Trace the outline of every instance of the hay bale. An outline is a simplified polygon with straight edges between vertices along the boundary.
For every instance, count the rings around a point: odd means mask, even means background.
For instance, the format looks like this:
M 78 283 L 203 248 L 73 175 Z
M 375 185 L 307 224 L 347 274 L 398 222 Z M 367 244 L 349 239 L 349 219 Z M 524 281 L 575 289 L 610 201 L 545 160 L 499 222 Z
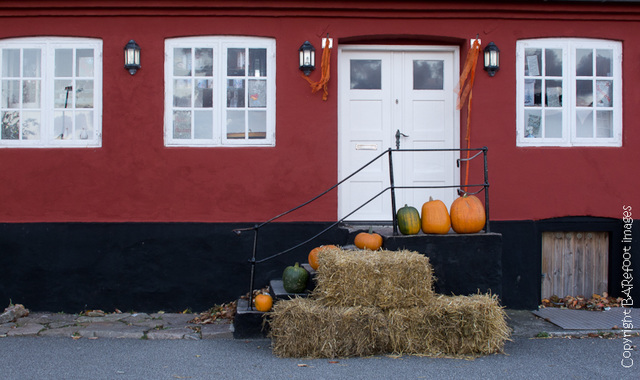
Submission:
M 357 356 L 368 356 L 387 352 L 389 347 L 389 338 L 385 317 L 380 309 L 364 307 L 326 307 L 313 300 L 304 298 L 296 298 L 291 300 L 277 302 L 268 314 L 272 344 L 274 354 L 281 357 L 314 358 L 331 358 Z
M 408 251 L 387 251 L 349 250 L 334 249 L 325 251 L 318 257 L 319 268 L 316 274 L 317 285 L 311 296 L 326 306 L 338 306 L 342 307 L 355 306 L 378 307 L 382 309 L 402 308 L 428 305 L 429 301 L 433 296 L 433 281 L 432 268 L 427 257 L 416 252 Z
M 479 294 L 470 296 L 441 296 L 433 298 L 430 306 L 400 309 L 391 309 L 386 312 L 390 337 L 391 350 L 395 353 L 402 354 L 416 354 L 434 356 L 475 356 L 502 352 L 505 341 L 509 339 L 510 331 L 506 322 L 506 314 L 499 304 L 497 296 Z

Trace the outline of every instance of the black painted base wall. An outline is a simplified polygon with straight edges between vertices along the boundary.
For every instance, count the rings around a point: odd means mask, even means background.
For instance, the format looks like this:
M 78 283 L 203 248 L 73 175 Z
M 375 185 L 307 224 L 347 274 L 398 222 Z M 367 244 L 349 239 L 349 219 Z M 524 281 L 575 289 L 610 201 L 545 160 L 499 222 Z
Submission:
M 474 294 L 478 292 L 495 294 L 501 297 L 502 293 L 502 235 L 495 233 L 480 233 L 476 234 L 460 235 L 456 234 L 438 235 L 391 236 L 385 238 L 384 245 L 386 249 L 393 250 L 405 249 L 422 253 L 428 257 L 433 269 L 436 279 L 434 289 L 436 293 L 447 295 L 465 295 Z
M 87 309 L 153 311 L 181 311 L 189 307 L 194 311 L 203 311 L 216 304 L 232 301 L 249 291 L 250 267 L 248 261 L 252 253 L 253 232 L 245 232 L 239 236 L 233 233 L 232 229 L 252 226 L 248 224 L 166 223 L 36 223 L 32 224 L 0 224 L 0 308 L 12 302 L 21 303 L 31 310 L 77 312 Z M 491 230 L 502 235 L 501 269 L 502 273 L 501 301 L 508 308 L 535 309 L 540 301 L 540 271 L 541 267 L 540 234 L 544 230 L 592 231 L 611 231 L 610 284 L 611 295 L 620 295 L 622 275 L 622 221 L 613 219 L 585 218 L 568 218 L 545 221 L 492 221 Z M 327 227 L 329 223 L 277 223 L 260 230 L 258 259 L 274 254 L 310 237 Z M 335 228 L 315 241 L 271 261 L 256 266 L 255 289 L 267 285 L 270 279 L 280 277 L 283 269 L 296 261 L 305 262 L 310 249 L 321 244 L 347 244 L 350 236 L 345 229 Z M 633 228 L 633 273 L 640 272 L 639 230 Z M 438 274 L 437 261 L 433 261 L 437 275 L 445 279 L 447 286 L 456 286 L 451 273 Z M 632 291 L 632 298 L 640 305 L 640 283 Z M 489 261 L 479 260 L 477 264 L 497 268 Z M 494 279 L 489 276 L 486 282 L 495 284 Z M 441 263 L 452 258 L 441 256 Z M 478 260 L 472 257 L 464 260 Z
M 232 301 L 249 291 L 250 267 L 248 263 L 253 248 L 253 232 L 246 232 L 238 236 L 231 230 L 252 225 L 183 223 L 152 224 L 141 223 L 103 224 L 66 223 L 62 224 L 0 224 L 0 305 L 3 309 L 10 301 L 23 304 L 31 310 L 77 312 L 87 309 L 153 311 L 180 311 L 190 308 L 194 311 L 204 311 L 216 304 Z M 302 242 L 328 225 L 320 223 L 298 223 L 294 224 L 273 224 L 260 231 L 259 258 L 273 254 L 289 247 L 291 242 Z M 256 286 L 265 286 L 271 278 L 281 276 L 283 268 L 295 261 L 306 262 L 309 248 L 304 248 L 257 266 Z M 346 232 L 337 229 L 318 239 L 318 245 L 346 240 Z

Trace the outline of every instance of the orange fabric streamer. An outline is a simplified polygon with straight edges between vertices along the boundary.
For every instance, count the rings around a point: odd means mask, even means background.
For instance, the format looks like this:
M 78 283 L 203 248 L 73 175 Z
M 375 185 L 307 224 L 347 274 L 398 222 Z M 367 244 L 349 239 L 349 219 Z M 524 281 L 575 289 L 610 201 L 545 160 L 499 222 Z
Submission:
M 464 67 L 461 74 L 459 83 L 457 87 L 458 98 L 457 103 L 457 109 L 460 110 L 463 106 L 466 99 L 467 101 L 467 118 L 465 139 L 467 143 L 467 149 L 470 149 L 470 136 L 471 131 L 470 126 L 472 99 L 472 89 L 474 82 L 477 63 L 480 48 L 480 44 L 476 38 L 467 56 Z M 464 192 L 468 191 L 468 183 L 470 162 L 466 160 L 466 170 L 464 184 Z M 466 158 L 469 159 L 471 151 L 467 150 Z
M 323 101 L 326 101 L 328 97 L 328 84 L 330 77 L 330 66 L 331 50 L 329 47 L 329 42 L 327 39 L 323 52 L 321 62 L 321 77 L 319 81 L 315 82 L 311 80 L 301 72 L 301 76 L 310 84 L 313 93 L 314 93 L 322 89 L 323 91 Z

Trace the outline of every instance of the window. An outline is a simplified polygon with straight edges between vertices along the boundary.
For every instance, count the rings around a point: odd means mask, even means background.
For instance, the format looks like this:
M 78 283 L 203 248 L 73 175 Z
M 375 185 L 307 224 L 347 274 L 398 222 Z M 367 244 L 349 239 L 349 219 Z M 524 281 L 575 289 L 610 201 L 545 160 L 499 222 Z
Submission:
M 102 87 L 102 42 L 96 39 L 74 38 L 57 38 L 43 37 L 0 40 L 0 112 L 1 122 L 0 147 L 101 147 Z
M 622 90 L 621 67 L 622 53 L 621 42 L 585 39 L 537 39 L 517 41 L 517 146 L 622 146 Z
M 247 37 L 193 37 L 167 40 L 165 44 L 166 59 L 165 64 L 165 146 L 275 146 L 275 43 L 274 39 Z

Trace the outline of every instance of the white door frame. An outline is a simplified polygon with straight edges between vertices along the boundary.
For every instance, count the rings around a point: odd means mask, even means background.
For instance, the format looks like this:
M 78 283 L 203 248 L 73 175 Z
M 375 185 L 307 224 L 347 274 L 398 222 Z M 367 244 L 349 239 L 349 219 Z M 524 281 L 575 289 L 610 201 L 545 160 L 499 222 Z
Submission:
M 338 65 L 340 66 L 345 52 L 419 52 L 449 52 L 453 53 L 453 64 L 452 73 L 454 76 L 454 86 L 458 84 L 459 80 L 460 66 L 460 50 L 459 46 L 442 46 L 438 45 L 430 46 L 406 45 L 340 45 L 338 48 Z M 352 173 L 342 173 L 341 164 L 342 157 L 345 147 L 344 134 L 345 122 L 342 118 L 343 110 L 342 102 L 339 98 L 338 103 L 338 158 L 337 162 L 338 166 L 338 182 Z M 453 146 L 450 148 L 460 149 L 460 111 L 454 108 L 453 125 Z M 350 80 L 348 76 L 343 74 L 338 76 L 338 98 L 341 93 L 340 89 L 344 86 L 343 81 Z M 454 182 L 449 185 L 455 185 L 460 183 L 460 170 L 454 168 Z M 338 201 L 337 218 L 341 217 L 340 213 L 342 201 L 338 190 Z M 451 96 L 456 104 L 457 94 L 453 91 Z M 418 208 L 421 205 L 413 205 Z

